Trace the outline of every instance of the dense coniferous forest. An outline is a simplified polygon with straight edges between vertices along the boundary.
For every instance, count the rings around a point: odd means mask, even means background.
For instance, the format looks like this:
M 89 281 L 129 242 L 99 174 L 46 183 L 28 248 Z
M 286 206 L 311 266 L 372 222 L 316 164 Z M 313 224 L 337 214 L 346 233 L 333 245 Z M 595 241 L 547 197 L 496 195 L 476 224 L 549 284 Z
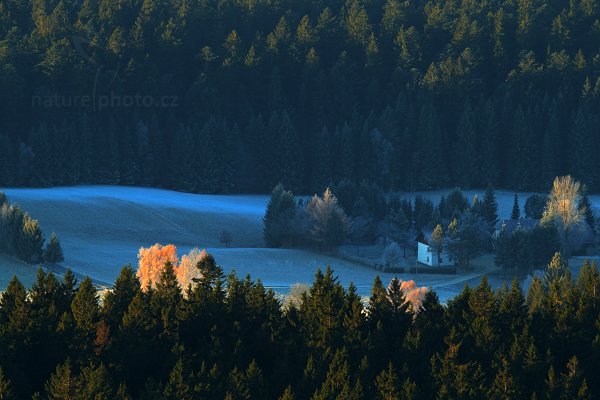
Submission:
M 548 266 L 543 278 L 534 278 L 525 295 L 516 280 L 510 286 L 493 292 L 485 277 L 475 288 L 467 288 L 443 306 L 434 292 L 428 291 L 418 309 L 406 302 L 398 279 L 386 284 L 376 277 L 368 303 L 357 296 L 355 287 L 342 288 L 331 270 L 317 272 L 312 287 L 284 308 L 273 292 L 256 282 L 231 275 L 225 278 L 211 255 L 198 262 L 200 277 L 182 293 L 172 266 L 166 263 L 158 283 L 143 291 L 133 269 L 124 267 L 112 290 L 99 303 L 99 294 L 88 278 L 78 283 L 69 271 L 61 279 L 40 270 L 34 286 L 27 291 L 15 277 L 0 299 L 0 398 L 5 399 L 263 399 L 584 399 L 598 398 L 600 383 L 596 377 L 600 362 L 600 276 L 595 265 L 585 263 L 576 280 L 572 279 L 559 253 Z
M 222 0 L 123 1 L 101 0 L 1 0 L 0 9 L 0 185 L 60 185 L 90 183 L 150 185 L 197 192 L 269 192 L 279 181 L 296 192 L 321 192 L 325 186 L 345 178 L 359 183 L 365 179 L 387 189 L 426 189 L 451 186 L 532 189 L 546 188 L 555 176 L 570 173 L 593 191 L 600 190 L 598 100 L 600 89 L 600 11 L 596 0 L 553 1 L 533 0 L 498 1 L 406 0 Z

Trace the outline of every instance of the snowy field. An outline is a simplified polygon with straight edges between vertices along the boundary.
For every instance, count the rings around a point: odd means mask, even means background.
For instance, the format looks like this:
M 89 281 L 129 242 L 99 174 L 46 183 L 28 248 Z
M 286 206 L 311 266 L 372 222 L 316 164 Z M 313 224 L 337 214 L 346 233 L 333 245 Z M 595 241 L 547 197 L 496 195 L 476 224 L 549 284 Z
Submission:
M 123 265 L 137 265 L 137 249 L 157 243 L 177 245 L 179 257 L 194 247 L 205 248 L 214 255 L 218 263 L 228 272 L 235 269 L 239 276 L 251 275 L 254 280 L 260 278 L 264 285 L 285 293 L 293 283 L 311 283 L 317 268 L 331 265 L 344 286 L 352 282 L 358 286 L 360 294 L 367 296 L 377 271 L 354 263 L 302 250 L 265 249 L 262 237 L 262 219 L 269 196 L 215 195 L 196 195 L 156 189 L 102 186 L 44 189 L 2 189 L 13 203 L 17 203 L 39 221 L 45 233 L 56 232 L 62 244 L 66 258 L 65 265 L 81 275 L 88 275 L 100 283 L 111 285 Z M 465 283 L 476 284 L 483 273 L 491 273 L 488 268 L 464 275 L 400 275 L 400 279 L 414 279 L 419 286 L 432 286 L 443 300 L 458 294 Z M 0 257 L 0 289 L 4 288 L 15 272 L 29 285 L 35 277 L 35 269 L 10 258 Z M 514 192 L 497 191 L 497 195 L 501 217 L 509 217 Z M 233 234 L 232 248 L 224 248 L 219 241 L 219 232 L 224 229 Z M 437 203 L 444 191 L 419 193 Z M 484 191 L 469 191 L 464 193 L 471 199 L 477 193 L 481 199 Z M 380 274 L 384 282 L 390 281 L 394 274 Z M 520 194 L 522 208 L 528 194 Z M 599 205 L 600 197 L 594 196 L 592 201 Z M 412 199 L 417 193 L 403 193 Z

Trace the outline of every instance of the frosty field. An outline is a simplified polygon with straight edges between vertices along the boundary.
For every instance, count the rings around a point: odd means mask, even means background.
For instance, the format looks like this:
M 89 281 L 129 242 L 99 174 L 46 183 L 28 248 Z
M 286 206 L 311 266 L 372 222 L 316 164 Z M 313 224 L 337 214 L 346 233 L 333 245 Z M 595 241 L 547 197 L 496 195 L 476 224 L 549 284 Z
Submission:
M 295 283 L 310 283 L 317 268 L 330 264 L 344 285 L 354 282 L 362 295 L 367 295 L 377 271 L 351 262 L 303 250 L 266 249 L 262 239 L 262 219 L 269 196 L 241 195 L 196 195 L 156 189 L 101 186 L 44 189 L 2 189 L 13 203 L 17 203 L 39 221 L 46 235 L 56 232 L 61 241 L 66 259 L 64 264 L 81 276 L 88 275 L 100 284 L 111 285 L 123 265 L 137 265 L 137 249 L 157 243 L 177 245 L 180 257 L 194 247 L 205 248 L 214 255 L 218 263 L 228 272 L 234 269 L 241 277 L 250 274 L 254 280 L 260 278 L 265 286 L 284 292 Z M 414 279 L 419 286 L 432 286 L 443 300 L 460 292 L 465 283 L 476 284 L 483 273 L 493 272 L 489 267 L 483 267 L 464 275 L 399 275 L 403 279 Z M 35 268 L 6 257 L 0 257 L 0 289 L 4 288 L 15 272 L 29 286 L 35 277 Z M 513 192 L 497 191 L 497 195 L 501 217 L 507 218 L 512 205 Z M 230 231 L 233 236 L 232 248 L 225 248 L 219 241 L 219 232 L 224 229 Z M 420 192 L 437 203 L 444 192 Z M 476 192 L 481 197 L 483 191 L 464 192 L 471 199 Z M 380 274 L 385 283 L 395 274 Z M 522 208 L 526 197 L 524 193 L 520 198 Z M 414 197 L 416 193 L 404 193 L 408 197 Z M 594 196 L 593 201 L 597 205 L 600 199 Z M 483 264 L 492 264 L 488 258 Z

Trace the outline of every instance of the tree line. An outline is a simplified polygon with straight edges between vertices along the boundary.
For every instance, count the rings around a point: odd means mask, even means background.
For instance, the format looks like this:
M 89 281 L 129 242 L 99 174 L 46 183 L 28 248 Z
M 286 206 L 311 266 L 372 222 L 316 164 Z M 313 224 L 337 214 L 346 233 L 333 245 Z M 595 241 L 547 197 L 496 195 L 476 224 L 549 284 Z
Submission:
M 338 200 L 330 189 L 326 189 L 322 197 L 315 195 L 306 203 L 301 199 L 296 201 L 292 192 L 284 189 L 283 185 L 279 184 L 275 188 L 267 205 L 263 220 L 264 224 L 264 239 L 267 246 L 272 247 L 314 246 L 323 250 L 332 250 L 346 242 L 352 230 L 352 223 L 342 207 L 338 204 Z
M 155 2 L 148 0 L 113 3 L 108 0 L 73 2 L 61 0 L 5 0 L 0 9 L 0 108 L 0 185 L 62 185 L 90 183 L 158 186 L 196 192 L 266 192 L 280 182 L 296 192 L 310 193 L 346 180 L 373 182 L 384 189 L 428 189 L 459 185 L 464 188 L 485 186 L 537 190 L 550 184 L 555 176 L 570 173 L 594 192 L 600 188 L 598 161 L 599 137 L 598 108 L 600 48 L 599 9 L 595 0 L 577 2 L 533 0 L 478 2 L 391 0 L 318 0 L 300 4 L 293 0 Z M 137 96 L 158 100 L 166 96 L 177 101 L 125 106 L 124 98 Z M 106 96 L 117 100 L 100 110 L 96 104 Z M 75 100 L 92 96 L 91 106 Z
M 51 263 L 56 263 L 64 261 L 64 257 L 61 245 L 55 233 L 52 233 L 45 248 L 44 247 L 46 240 L 38 221 L 34 219 L 27 213 L 22 211 L 18 205 L 11 205 L 4 193 L 0 192 L 0 253 L 16 257 L 30 264 L 36 264 L 44 262 Z
M 368 301 L 361 299 L 354 286 L 342 287 L 331 269 L 317 272 L 312 285 L 297 302 L 283 307 L 275 293 L 249 277 L 240 280 L 233 272 L 226 279 L 212 256 L 204 256 L 197 265 L 199 278 L 182 290 L 171 263 L 164 264 L 157 284 L 142 287 L 132 268 L 124 267 L 111 290 L 101 296 L 88 278 L 79 283 L 69 270 L 61 279 L 40 269 L 36 282 L 28 290 L 14 277 L 0 299 L 0 397 L 4 399 L 216 399 L 477 399 L 536 398 L 561 399 L 595 399 L 600 391 L 600 383 L 596 378 L 599 362 L 600 275 L 595 264 L 585 263 L 574 281 L 563 258 L 557 252 L 542 277 L 535 277 L 524 293 L 517 280 L 494 291 L 485 277 L 473 288 L 467 286 L 454 298 L 442 305 L 435 291 L 427 290 L 418 308 L 408 301 L 397 278 L 386 285 L 376 277 Z

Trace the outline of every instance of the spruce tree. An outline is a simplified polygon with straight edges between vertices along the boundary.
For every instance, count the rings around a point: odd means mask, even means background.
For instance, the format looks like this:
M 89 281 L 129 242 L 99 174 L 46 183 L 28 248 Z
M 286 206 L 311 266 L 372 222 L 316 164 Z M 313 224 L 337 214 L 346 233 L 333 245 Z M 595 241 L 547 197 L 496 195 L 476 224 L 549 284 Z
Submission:
M 24 311 L 23 307 L 27 306 L 27 293 L 25 288 L 16 276 L 13 276 L 6 289 L 0 296 L 0 326 L 7 325 L 12 319 L 12 323 L 17 323 L 17 325 L 25 324 L 27 321 L 19 321 L 15 319 L 19 312 Z
M 177 314 L 182 305 L 183 297 L 179 284 L 177 280 L 173 266 L 170 262 L 167 262 L 161 274 L 160 280 L 156 285 L 156 290 L 152 293 L 151 302 L 151 306 L 156 314 L 160 316 L 164 335 L 171 337 L 176 334 L 178 323 Z
M 380 373 L 375 379 L 375 386 L 377 390 L 377 399 L 382 400 L 394 400 L 400 398 L 398 378 L 396 373 L 390 360 L 387 368 Z
M 48 263 L 58 263 L 64 261 L 64 257 L 62 248 L 58 239 L 55 233 L 52 233 L 44 253 L 44 261 Z
M 176 363 L 169 375 L 169 379 L 164 390 L 164 400 L 191 400 L 194 398 L 192 390 L 189 385 L 190 378 L 189 374 L 186 374 L 182 359 L 180 358 Z
M 488 184 L 484 198 L 481 208 L 481 216 L 488 225 L 491 231 L 494 229 L 498 221 L 498 205 L 495 196 L 494 190 L 491 184 Z
M 463 348 L 463 342 L 459 339 L 459 335 L 455 327 L 452 327 L 448 335 L 445 339 L 446 349 L 443 354 L 437 353 L 432 359 L 432 373 L 434 381 L 437 386 L 440 397 L 445 398 L 484 398 L 483 373 L 481 365 L 476 361 L 471 361 L 463 362 L 461 354 L 465 352 Z
M 75 322 L 78 328 L 87 335 L 93 333 L 99 316 L 98 294 L 90 278 L 86 277 L 82 282 L 76 292 L 71 308 Z
M 141 289 L 140 284 L 135 272 L 131 266 L 127 266 L 122 269 L 113 286 L 112 290 L 108 291 L 103 300 L 102 307 L 102 312 L 103 316 L 113 328 L 117 328 L 121 323 L 123 317 L 127 311 L 129 305 L 137 294 Z
M 516 220 L 520 219 L 520 209 L 519 205 L 518 196 L 516 192 L 514 196 L 513 207 L 511 213 L 511 220 Z
M 549 285 L 555 281 L 565 277 L 570 277 L 570 273 L 568 267 L 567 261 L 562 257 L 561 253 L 557 252 L 553 257 L 551 261 L 547 267 L 544 274 L 544 284 Z
M 517 386 L 516 377 L 513 376 L 509 362 L 504 356 L 501 356 L 499 362 L 497 362 L 498 366 L 496 366 L 497 371 L 491 388 L 488 394 L 488 399 L 496 399 L 500 400 L 505 399 L 520 398 L 522 394 Z
M 38 221 L 30 218 L 29 214 L 25 214 L 23 220 L 20 234 L 19 234 L 17 243 L 18 253 L 21 258 L 28 263 L 35 264 L 42 261 L 44 237 L 40 227 Z
M 78 379 L 73 375 L 71 362 L 68 358 L 65 362 L 57 366 L 55 371 L 45 385 L 45 393 L 49 400 L 66 400 L 78 398 L 81 393 L 81 385 Z
M 289 238 L 291 231 L 291 222 L 295 212 L 296 204 L 292 193 L 284 190 L 283 185 L 279 184 L 274 188 L 263 219 L 264 227 L 264 240 L 268 247 L 279 247 L 288 244 Z
M 80 386 L 81 390 L 78 394 L 80 398 L 91 399 L 109 399 L 114 398 L 115 392 L 113 383 L 106 367 L 102 363 L 96 366 L 91 364 L 82 368 L 79 380 L 80 380 Z
M 332 398 L 343 398 L 351 400 L 358 400 L 359 398 L 357 391 L 358 388 L 356 384 L 353 385 L 351 381 L 349 366 L 347 359 L 347 353 L 344 348 L 337 350 L 330 364 L 325 380 L 321 386 L 321 388 L 317 390 L 313 396 L 313 400 L 324 400 Z

